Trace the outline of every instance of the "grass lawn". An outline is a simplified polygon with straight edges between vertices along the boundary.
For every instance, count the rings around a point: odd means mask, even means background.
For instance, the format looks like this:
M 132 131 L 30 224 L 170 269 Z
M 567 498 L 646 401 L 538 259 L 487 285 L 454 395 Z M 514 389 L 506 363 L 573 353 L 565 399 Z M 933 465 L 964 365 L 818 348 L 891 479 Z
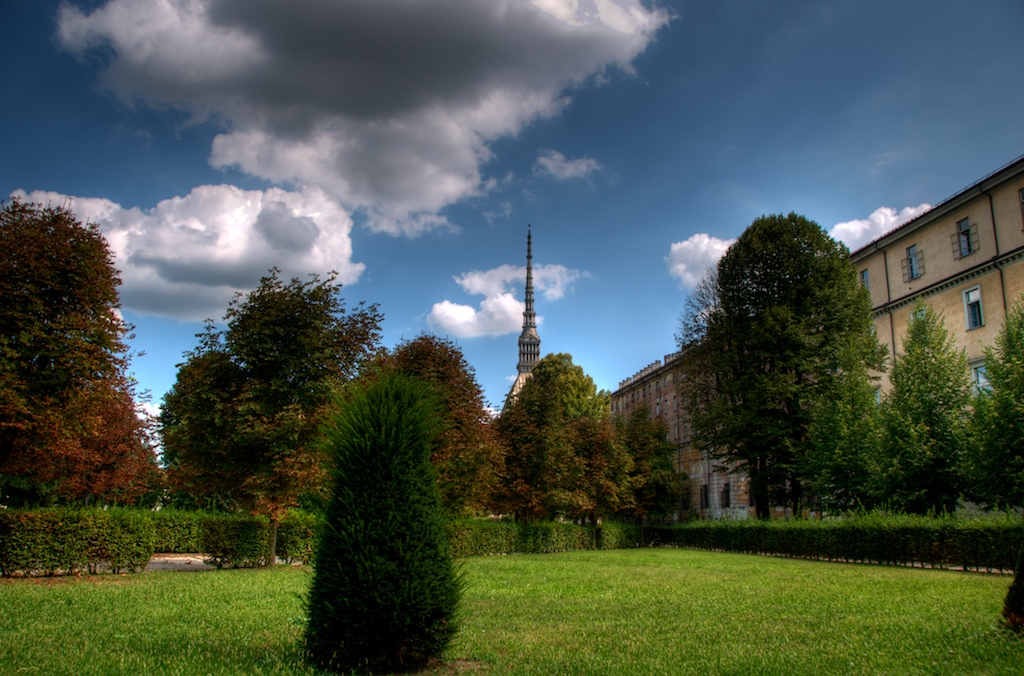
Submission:
M 667 549 L 651 549 L 469 559 L 464 563 L 468 582 L 463 631 L 449 657 L 458 661 L 450 673 L 761 674 L 1024 674 L 1024 640 L 1011 639 L 998 628 L 998 617 L 1011 578 L 949 571 L 862 566 Z M 0 581 L 0 674 L 314 674 L 302 664 L 299 642 L 303 627 L 301 596 L 310 580 L 309 571 L 284 565 L 273 570 L 166 572 L 73 579 L 21 579 Z

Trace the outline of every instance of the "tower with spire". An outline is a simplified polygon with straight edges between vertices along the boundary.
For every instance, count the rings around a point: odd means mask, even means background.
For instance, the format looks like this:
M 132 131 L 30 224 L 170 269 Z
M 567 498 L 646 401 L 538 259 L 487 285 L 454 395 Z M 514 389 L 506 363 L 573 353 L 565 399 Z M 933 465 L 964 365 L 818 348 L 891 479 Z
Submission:
M 517 367 L 517 376 L 506 400 L 506 405 L 515 399 L 525 383 L 531 377 L 533 368 L 540 359 L 540 340 L 536 327 L 536 315 L 534 309 L 534 299 L 532 269 L 532 237 L 531 226 L 528 226 L 526 279 L 525 292 L 525 309 L 523 315 L 523 328 L 518 342 L 519 356 Z

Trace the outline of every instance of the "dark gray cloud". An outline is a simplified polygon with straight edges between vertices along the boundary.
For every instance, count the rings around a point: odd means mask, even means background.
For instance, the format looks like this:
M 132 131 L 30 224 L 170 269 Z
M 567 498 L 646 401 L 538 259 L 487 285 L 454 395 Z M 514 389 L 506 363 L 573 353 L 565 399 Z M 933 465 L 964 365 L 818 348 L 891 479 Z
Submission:
M 214 140 L 210 161 L 217 166 L 233 166 L 270 181 L 320 186 L 350 209 L 366 209 L 372 228 L 409 235 L 448 224 L 436 214 L 443 208 L 487 189 L 479 166 L 491 155 L 487 144 L 500 136 L 514 134 L 536 117 L 554 114 L 565 104 L 565 89 L 615 66 L 626 69 L 667 20 L 665 14 L 645 8 L 638 0 L 330 0 L 190 0 L 112 0 L 89 14 L 66 4 L 59 15 L 59 37 L 66 48 L 80 55 L 102 46 L 111 56 L 101 76 L 108 87 L 127 99 L 180 107 L 197 117 L 222 120 L 225 131 Z

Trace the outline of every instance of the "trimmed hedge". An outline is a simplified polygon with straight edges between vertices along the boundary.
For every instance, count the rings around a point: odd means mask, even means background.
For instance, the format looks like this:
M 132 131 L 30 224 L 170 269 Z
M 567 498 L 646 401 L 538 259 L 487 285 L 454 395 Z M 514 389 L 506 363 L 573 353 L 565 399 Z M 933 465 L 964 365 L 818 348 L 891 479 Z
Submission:
M 591 528 L 567 523 L 544 522 L 519 523 L 508 521 L 461 519 L 448 524 L 448 529 L 453 555 L 459 557 L 524 553 L 550 553 L 594 548 L 594 534 Z M 640 526 L 614 523 L 605 523 L 597 531 L 597 547 L 601 549 L 628 548 L 637 546 L 640 539 Z
M 142 569 L 151 558 L 154 550 L 154 527 L 146 513 L 132 510 L 83 510 L 58 508 L 29 511 L 11 510 L 0 511 L 0 574 L 6 577 L 14 575 L 52 575 L 109 570 L 116 573 Z
M 206 561 L 218 567 L 251 567 L 263 565 L 268 555 L 269 523 L 266 518 L 168 510 L 155 512 L 125 509 L 84 509 L 57 508 L 33 510 L 0 510 L 0 575 L 7 577 L 15 575 L 46 576 L 105 572 L 132 572 L 142 570 L 155 553 L 204 553 Z M 311 561 L 316 519 L 308 514 L 292 513 L 280 523 L 278 535 L 278 558 L 290 563 Z
M 655 544 L 710 550 L 776 555 L 823 560 L 1005 571 L 1013 570 L 1024 541 L 1024 521 L 1018 516 L 942 517 L 868 515 L 821 521 L 697 521 L 669 527 L 646 526 L 647 540 Z M 266 560 L 269 535 L 267 519 L 248 516 L 173 511 L 43 509 L 30 511 L 0 510 L 0 575 L 59 575 L 101 571 L 126 572 L 142 569 L 154 553 L 205 553 L 208 561 L 220 567 L 247 567 L 261 565 Z M 447 525 L 454 557 L 527 553 L 545 553 L 592 548 L 594 536 L 589 527 L 553 522 L 523 523 L 485 519 L 460 519 Z M 289 562 L 311 562 L 318 521 L 313 515 L 294 511 L 280 523 L 278 534 L 278 559 Z M 598 529 L 597 544 L 602 549 L 636 547 L 640 541 L 640 526 L 607 522 Z
M 830 520 L 696 521 L 676 526 L 647 528 L 648 536 L 658 544 L 708 550 L 775 555 L 822 560 L 974 570 L 1005 571 L 1013 569 L 1024 534 L 1024 520 L 1010 514 L 979 517 L 927 517 L 904 515 L 868 515 Z

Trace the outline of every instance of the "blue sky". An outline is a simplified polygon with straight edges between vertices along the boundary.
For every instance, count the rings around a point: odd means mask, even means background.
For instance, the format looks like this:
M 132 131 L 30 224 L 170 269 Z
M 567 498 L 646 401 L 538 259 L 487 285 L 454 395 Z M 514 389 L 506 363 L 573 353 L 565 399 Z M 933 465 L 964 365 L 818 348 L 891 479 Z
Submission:
M 623 379 L 675 349 L 673 336 L 687 291 L 749 222 L 763 214 L 799 212 L 856 248 L 1024 153 L 1023 4 L 1018 0 L 663 1 L 611 0 L 93 0 L 7 0 L 0 8 L 5 95 L 0 193 L 45 202 L 70 202 L 79 217 L 99 223 L 117 256 L 124 314 L 136 327 L 134 373 L 158 404 L 205 317 L 220 318 L 233 292 L 250 290 L 272 265 L 291 277 L 337 270 L 348 303 L 379 303 L 387 347 L 427 331 L 459 343 L 492 405 L 500 407 L 515 374 L 522 308 L 527 224 L 532 224 L 541 352 L 568 352 L 600 386 L 613 391 Z

